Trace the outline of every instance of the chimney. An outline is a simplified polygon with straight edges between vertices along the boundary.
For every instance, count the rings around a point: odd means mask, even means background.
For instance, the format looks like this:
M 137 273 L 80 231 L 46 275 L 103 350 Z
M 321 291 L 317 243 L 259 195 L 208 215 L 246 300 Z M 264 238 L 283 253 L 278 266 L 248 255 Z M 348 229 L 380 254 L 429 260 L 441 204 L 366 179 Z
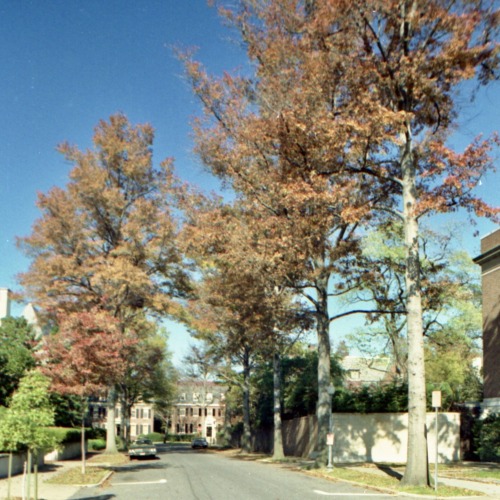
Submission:
M 10 315 L 10 290 L 6 288 L 0 288 L 0 319 L 5 317 L 9 317 Z

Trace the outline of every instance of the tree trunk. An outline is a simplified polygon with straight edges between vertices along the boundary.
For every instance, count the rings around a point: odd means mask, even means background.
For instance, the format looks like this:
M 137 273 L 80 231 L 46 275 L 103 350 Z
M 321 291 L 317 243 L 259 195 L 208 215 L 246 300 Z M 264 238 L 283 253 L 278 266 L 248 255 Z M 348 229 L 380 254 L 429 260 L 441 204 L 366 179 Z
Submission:
M 274 423 L 273 457 L 273 460 L 281 460 L 285 458 L 283 446 L 282 432 L 281 409 L 281 357 L 279 352 L 275 352 L 273 358 L 273 383 Z
M 32 454 L 30 449 L 28 447 L 27 454 L 27 489 L 26 487 L 27 493 L 27 498 L 30 499 L 31 497 L 31 482 L 32 462 Z
M 85 440 L 85 424 L 84 417 L 85 413 L 83 410 L 82 414 L 81 425 L 81 444 L 82 466 L 82 474 L 85 475 L 86 473 L 86 461 Z
M 246 452 L 251 452 L 251 439 L 250 416 L 250 359 L 248 349 L 245 347 L 243 358 L 243 430 L 242 449 Z
M 36 450 L 33 455 L 34 459 L 34 500 L 38 500 L 38 450 Z
M 316 413 L 317 417 L 318 433 L 317 437 L 316 450 L 319 454 L 316 460 L 319 465 L 326 465 L 327 461 L 327 449 L 326 442 L 330 424 L 331 402 L 331 398 L 328 392 L 328 388 L 331 382 L 331 351 L 329 330 L 328 296 L 327 291 L 328 279 L 326 277 L 317 283 L 318 291 L 317 320 L 318 354 L 318 400 Z
M 402 159 L 403 183 L 403 207 L 406 259 L 406 293 L 408 352 L 407 370 L 408 374 L 408 435 L 407 464 L 402 483 L 406 485 L 421 486 L 429 485 L 427 451 L 426 422 L 426 396 L 421 294 L 420 281 L 420 269 L 418 233 L 418 221 L 415 213 L 416 199 L 416 186 L 414 161 L 411 149 L 411 133 L 408 126 L 405 145 L 403 146 Z
M 115 417 L 116 394 L 116 390 L 113 386 L 109 391 L 108 395 L 107 408 L 107 415 L 106 438 L 106 446 L 105 453 L 112 454 L 117 454 L 116 440 Z
M 11 496 L 11 483 L 12 473 L 13 457 L 13 453 L 11 450 L 9 453 L 8 471 L 8 475 L 7 494 L 7 498 L 10 500 Z

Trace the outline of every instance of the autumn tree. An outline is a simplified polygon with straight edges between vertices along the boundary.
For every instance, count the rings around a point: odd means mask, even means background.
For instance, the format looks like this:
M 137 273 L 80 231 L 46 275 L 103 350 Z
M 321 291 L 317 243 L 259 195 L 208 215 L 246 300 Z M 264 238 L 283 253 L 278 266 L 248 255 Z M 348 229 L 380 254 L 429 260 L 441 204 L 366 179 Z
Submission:
M 41 369 L 51 381 L 52 391 L 62 394 L 71 394 L 80 397 L 80 406 L 82 469 L 82 474 L 86 473 L 85 434 L 85 416 L 88 409 L 88 399 L 92 396 L 104 395 L 111 384 L 116 383 L 123 377 L 128 350 L 133 342 L 126 342 L 115 318 L 105 311 L 95 308 L 88 312 L 72 313 L 65 315 L 60 314 L 57 333 L 44 338 L 43 345 L 39 354 L 42 364 Z
M 184 228 L 183 239 L 190 256 L 200 264 L 202 278 L 198 287 L 198 300 L 194 302 L 191 327 L 196 335 L 209 343 L 212 353 L 221 360 L 230 357 L 243 368 L 241 387 L 243 395 L 244 437 L 243 448 L 248 449 L 250 441 L 250 403 L 251 389 L 250 385 L 252 369 L 261 357 L 272 357 L 275 361 L 275 374 L 279 374 L 279 357 L 294 332 L 297 336 L 306 323 L 302 315 L 302 307 L 284 287 L 280 286 L 278 267 L 264 240 L 258 238 L 262 229 L 257 220 L 263 214 L 253 213 L 251 206 L 236 202 L 231 206 L 227 204 L 210 206 L 191 215 Z M 280 378 L 276 375 L 274 392 L 275 402 L 275 458 L 283 456 L 281 432 Z M 228 379 L 230 372 L 218 371 Z M 233 383 L 238 379 L 231 377 Z
M 215 86 L 200 75 L 199 67 L 191 66 L 195 87 L 215 121 L 213 128 L 201 138 L 202 156 L 215 172 L 237 180 L 232 185 L 247 186 L 246 191 L 262 198 L 268 192 L 254 184 L 255 163 L 264 166 L 269 183 L 276 180 L 268 175 L 269 165 L 286 164 L 286 178 L 323 181 L 334 187 L 342 209 L 335 211 L 349 221 L 359 221 L 363 211 L 396 218 L 402 221 L 405 237 L 406 269 L 405 284 L 408 339 L 409 414 L 408 464 L 403 480 L 405 484 L 428 485 L 425 427 L 425 382 L 419 240 L 419 221 L 425 215 L 456 210 L 461 207 L 477 215 L 491 215 L 497 212 L 473 195 L 473 188 L 492 164 L 489 154 L 495 140 L 476 139 L 462 152 L 455 152 L 447 142 L 457 123 L 457 91 L 464 80 L 477 78 L 479 83 L 488 83 L 497 68 L 498 45 L 495 39 L 499 17 L 493 1 L 403 0 L 338 1 L 322 0 L 241 0 L 234 9 L 222 9 L 223 13 L 239 30 L 253 65 L 253 79 L 225 75 Z M 258 113 L 268 119 L 269 126 L 254 116 Z M 371 188 L 356 196 L 367 183 Z M 345 189 L 347 180 L 353 183 L 351 190 Z M 293 192 L 305 193 L 295 185 Z M 228 151 L 237 159 L 229 161 Z M 273 146 L 274 155 L 266 154 Z
M 108 122 L 102 120 L 96 128 L 93 139 L 94 148 L 83 151 L 64 142 L 58 149 L 73 166 L 66 188 L 54 187 L 46 194 L 39 194 L 38 206 L 42 214 L 33 227 L 31 235 L 20 239 L 18 243 L 32 261 L 29 270 L 19 277 L 27 295 L 41 307 L 46 316 L 53 317 L 58 313 L 87 312 L 96 307 L 116 318 L 120 331 L 125 333 L 138 315 L 143 315 L 146 310 L 174 316 L 178 309 L 176 298 L 184 295 L 189 288 L 181 256 L 176 247 L 177 224 L 174 214 L 175 199 L 183 190 L 174 177 L 171 160 L 165 160 L 157 168 L 153 163 L 152 149 L 154 132 L 150 125 L 131 125 L 124 115 L 112 115 Z M 114 434 L 114 399 L 112 391 L 109 397 L 107 451 L 116 449 Z
M 343 295 L 363 278 L 362 270 L 357 267 L 355 256 L 359 251 L 359 226 L 367 221 L 371 207 L 383 194 L 373 185 L 368 186 L 363 178 L 349 175 L 330 176 L 331 163 L 338 165 L 343 162 L 346 136 L 339 130 L 338 147 L 330 151 L 310 133 L 324 104 L 316 99 L 319 108 L 309 114 L 302 112 L 301 103 L 313 91 L 305 85 L 295 90 L 293 79 L 296 63 L 304 58 L 299 44 L 288 39 L 277 49 L 264 54 L 266 32 L 275 43 L 283 26 L 275 26 L 272 16 L 255 21 L 257 26 L 266 26 L 261 36 L 253 33 L 255 27 L 244 11 L 241 17 L 226 11 L 226 15 L 239 27 L 257 68 L 253 78 L 227 75 L 219 79 L 209 76 L 200 64 L 185 56 L 186 67 L 195 92 L 203 103 L 204 117 L 195 123 L 197 150 L 205 165 L 252 207 L 254 235 L 263 247 L 265 243 L 279 279 L 275 284 L 302 298 L 309 309 L 309 319 L 315 323 L 319 356 L 318 371 L 318 399 L 317 406 L 318 428 L 317 448 L 321 460 L 326 462 L 326 437 L 330 421 L 331 399 L 327 390 L 332 382 L 330 375 L 330 334 L 332 322 L 339 317 L 361 311 L 339 311 L 333 306 L 332 297 Z M 297 127 L 291 123 L 295 120 L 303 120 Z M 276 70 L 283 80 L 275 81 Z M 319 87 L 316 82 L 309 82 L 315 88 Z M 299 73 L 307 78 L 307 70 Z M 257 46 L 260 40 L 264 47 Z

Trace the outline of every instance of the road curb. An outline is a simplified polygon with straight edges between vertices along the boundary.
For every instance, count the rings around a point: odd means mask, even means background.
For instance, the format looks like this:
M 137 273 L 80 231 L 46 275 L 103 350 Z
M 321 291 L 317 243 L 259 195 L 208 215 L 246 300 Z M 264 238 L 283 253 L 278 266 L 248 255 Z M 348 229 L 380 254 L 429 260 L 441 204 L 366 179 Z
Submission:
M 76 484 L 73 486 L 81 488 L 86 488 L 97 487 L 101 485 L 107 480 L 109 479 L 109 477 L 115 472 L 112 470 L 110 471 L 108 471 L 106 475 L 97 483 L 89 484 Z

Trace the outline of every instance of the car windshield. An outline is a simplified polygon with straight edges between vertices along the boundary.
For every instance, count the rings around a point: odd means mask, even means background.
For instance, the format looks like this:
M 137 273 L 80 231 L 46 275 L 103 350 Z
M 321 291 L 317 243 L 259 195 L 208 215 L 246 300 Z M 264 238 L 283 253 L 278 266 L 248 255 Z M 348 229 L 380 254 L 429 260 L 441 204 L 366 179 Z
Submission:
M 142 440 L 138 440 L 133 444 L 138 445 L 152 445 L 152 441 L 147 439 L 140 439 Z

